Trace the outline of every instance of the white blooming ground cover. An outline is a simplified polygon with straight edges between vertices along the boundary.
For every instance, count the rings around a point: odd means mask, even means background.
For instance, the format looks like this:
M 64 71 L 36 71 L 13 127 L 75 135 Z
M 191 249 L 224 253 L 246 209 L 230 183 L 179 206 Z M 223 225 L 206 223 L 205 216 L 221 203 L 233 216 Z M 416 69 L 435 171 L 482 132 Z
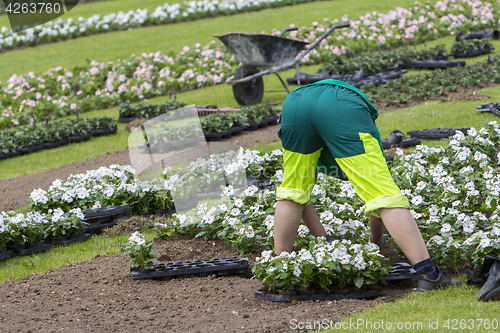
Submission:
M 466 135 L 458 131 L 446 147 L 436 148 L 422 145 L 406 155 L 399 149 L 390 168 L 392 175 L 411 204 L 411 210 L 433 257 L 437 263 L 456 268 L 468 262 L 479 268 L 485 255 L 500 255 L 500 225 L 498 196 L 500 189 L 499 163 L 500 159 L 500 124 L 491 122 L 478 131 L 472 127 Z M 270 257 L 271 251 L 264 252 L 253 268 L 255 275 L 268 290 L 305 290 L 309 289 L 324 290 L 333 284 L 339 286 L 360 286 L 380 281 L 386 271 L 377 247 L 369 242 L 367 217 L 363 215 L 364 205 L 349 183 L 320 174 L 312 194 L 312 200 L 327 231 L 335 240 L 331 245 L 310 235 L 306 227 L 301 225 L 295 244 L 300 252 L 284 253 L 277 257 Z M 160 195 L 165 205 L 169 193 L 177 187 L 189 187 L 190 175 L 203 175 L 206 170 L 223 167 L 228 174 L 240 170 L 246 170 L 248 175 L 271 174 L 276 186 L 281 182 L 284 173 L 281 169 L 282 158 L 280 150 L 262 156 L 256 151 L 242 150 L 213 156 L 209 159 L 200 159 L 185 167 L 180 174 L 167 169 L 161 182 L 142 186 L 133 180 L 133 170 L 128 166 L 113 166 L 70 177 L 67 181 L 56 180 L 48 191 L 36 190 L 31 194 L 32 212 L 27 217 L 9 212 L 2 212 L 1 236 L 8 241 L 19 222 L 32 218 L 33 214 L 51 214 L 58 215 L 71 209 L 138 201 L 141 193 L 151 192 L 150 198 Z M 271 188 L 261 190 L 252 185 L 239 193 L 231 186 L 227 186 L 220 200 L 201 203 L 189 213 L 173 215 L 170 225 L 157 225 L 156 230 L 173 228 L 174 232 L 209 239 L 221 239 L 245 253 L 260 245 L 273 245 L 274 212 L 276 204 L 275 190 Z
M 233 75 L 239 63 L 226 49 L 221 43 L 213 41 L 204 46 L 198 43 L 193 46 L 185 46 L 182 52 L 165 55 L 159 52 L 147 54 L 133 55 L 128 59 L 101 63 L 94 61 L 85 66 L 77 66 L 72 69 L 55 68 L 41 74 L 31 72 L 26 75 L 12 75 L 5 86 L 1 87 L 0 100 L 0 128 L 30 123 L 32 113 L 39 121 L 49 114 L 53 118 L 69 115 L 76 111 L 83 112 L 94 109 L 100 109 L 119 104 L 126 101 L 134 102 L 144 98 L 150 98 L 186 89 L 193 89 L 223 83 L 227 77 Z M 496 2 L 458 0 L 454 1 L 438 1 L 434 6 L 418 4 L 408 9 L 398 8 L 387 13 L 368 13 L 352 20 L 344 16 L 341 21 L 350 21 L 351 25 L 349 29 L 336 30 L 310 53 L 302 59 L 303 64 L 313 64 L 329 61 L 336 57 L 403 45 L 419 43 L 456 33 L 497 27 L 499 18 Z M 311 27 L 303 27 L 296 31 L 291 32 L 292 37 L 312 42 L 322 35 L 328 28 L 338 23 L 338 19 L 333 20 L 325 19 L 324 23 L 313 22 Z M 274 28 L 272 35 L 280 32 Z M 100 24 L 92 23 L 95 27 Z

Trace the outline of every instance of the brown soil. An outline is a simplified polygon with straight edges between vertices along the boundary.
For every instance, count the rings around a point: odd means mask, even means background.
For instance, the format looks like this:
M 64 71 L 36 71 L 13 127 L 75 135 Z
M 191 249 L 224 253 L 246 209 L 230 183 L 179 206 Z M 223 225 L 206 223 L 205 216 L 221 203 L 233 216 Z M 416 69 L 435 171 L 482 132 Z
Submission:
M 2 332 L 57 332 L 61 331 L 84 332 L 288 332 L 294 322 L 335 322 L 354 313 L 385 302 L 391 302 L 412 292 L 412 285 L 401 287 L 384 287 L 385 295 L 373 300 L 358 300 L 287 302 L 274 302 L 255 298 L 254 293 L 262 287 L 260 283 L 246 275 L 195 277 L 166 281 L 148 280 L 131 280 L 130 264 L 125 263 L 123 254 L 111 256 L 97 256 L 88 262 L 67 265 L 56 271 L 52 270 L 44 274 L 33 275 L 16 282 L 10 281 L 0 284 L 0 320 Z M 235 249 L 218 241 L 206 241 L 178 236 L 171 240 L 156 240 L 153 247 L 161 262 L 181 261 L 230 257 L 234 256 L 248 258 L 252 266 L 262 249 L 242 255 Z M 122 225 L 121 230 L 135 230 L 136 221 L 130 226 Z

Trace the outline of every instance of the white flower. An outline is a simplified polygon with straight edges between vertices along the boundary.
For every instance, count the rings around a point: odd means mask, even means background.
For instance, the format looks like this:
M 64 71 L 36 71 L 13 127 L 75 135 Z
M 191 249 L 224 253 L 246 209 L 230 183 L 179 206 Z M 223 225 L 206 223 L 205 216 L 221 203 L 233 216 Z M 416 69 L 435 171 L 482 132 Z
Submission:
M 471 127 L 467 132 L 468 135 L 475 137 L 477 134 L 477 130 L 473 127 Z
M 240 210 L 237 208 L 233 208 L 230 212 L 231 215 L 234 216 L 238 216 L 240 214 Z
M 241 208 L 244 204 L 243 200 L 239 199 L 238 199 L 234 201 L 234 205 L 239 208 Z
M 299 267 L 300 266 L 295 265 L 293 273 L 296 277 L 299 277 L 301 275 L 301 271 Z
M 146 242 L 145 239 L 143 235 L 136 231 L 130 236 L 129 241 L 130 243 L 143 246 Z
M 439 210 L 437 206 L 434 205 L 430 207 L 429 210 L 429 214 L 432 216 L 436 216 L 439 212 Z
M 330 221 L 334 216 L 332 212 L 330 211 L 326 211 L 320 214 L 320 219 L 326 221 Z
M 226 220 L 230 225 L 235 226 L 239 223 L 239 219 L 232 217 L 228 217 L 230 218 L 226 218 Z
M 258 188 L 255 186 L 253 185 L 249 187 L 244 191 L 246 197 L 247 196 L 253 196 L 257 191 L 258 193 Z
M 272 274 L 276 269 L 277 268 L 273 266 L 269 266 L 267 270 L 268 275 L 269 274 Z
M 268 215 L 263 222 L 265 226 L 266 225 L 269 231 L 271 229 L 274 227 L 274 219 L 275 219 L 273 215 Z
M 442 233 L 446 233 L 450 231 L 451 229 L 451 225 L 447 223 L 446 223 L 442 225 L 441 231 Z
M 429 243 L 430 241 L 434 241 L 437 245 L 442 245 L 444 242 L 443 238 L 440 236 L 434 236 L 430 239 Z
M 416 189 L 420 191 L 424 189 L 427 185 L 427 183 L 423 181 L 421 181 L 417 183 L 416 188 Z
M 412 198 L 412 204 L 416 205 L 417 206 L 423 202 L 423 198 L 419 195 L 418 195 Z
M 230 196 L 234 195 L 234 189 L 232 185 L 229 185 L 229 186 L 225 188 L 224 193 L 224 195 Z
M 483 238 L 480 242 L 479 246 L 483 248 L 489 247 L 491 244 L 491 240 L 488 238 Z

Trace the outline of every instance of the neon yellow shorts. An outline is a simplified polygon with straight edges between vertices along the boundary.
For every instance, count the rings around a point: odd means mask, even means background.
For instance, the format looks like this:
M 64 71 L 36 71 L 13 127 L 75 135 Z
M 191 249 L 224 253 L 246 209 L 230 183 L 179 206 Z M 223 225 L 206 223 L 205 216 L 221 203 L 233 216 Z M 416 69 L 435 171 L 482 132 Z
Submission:
M 395 183 L 388 169 L 382 149 L 380 135 L 374 121 L 374 117 L 370 107 L 358 93 L 349 89 L 330 84 L 317 84 L 302 87 L 291 92 L 283 104 L 280 129 L 278 134 L 282 141 L 284 162 L 284 181 L 277 189 L 277 200 L 292 200 L 301 204 L 308 204 L 315 180 L 315 174 L 317 169 L 321 172 L 345 180 L 349 180 L 359 196 L 366 204 L 365 212 L 378 216 L 375 211 L 381 208 L 409 208 L 409 203 Z

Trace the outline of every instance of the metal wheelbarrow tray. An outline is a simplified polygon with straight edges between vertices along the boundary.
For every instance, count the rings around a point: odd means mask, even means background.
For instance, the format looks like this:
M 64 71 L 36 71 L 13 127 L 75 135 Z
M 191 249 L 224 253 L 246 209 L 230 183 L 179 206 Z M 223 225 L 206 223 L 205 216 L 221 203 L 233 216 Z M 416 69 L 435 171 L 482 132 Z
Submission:
M 311 52 L 314 48 L 334 30 L 340 28 L 351 26 L 347 23 L 334 26 L 327 31 L 313 43 L 299 56 L 298 55 L 305 47 L 308 42 L 281 37 L 288 31 L 297 30 L 297 28 L 287 28 L 282 31 L 279 36 L 251 33 L 230 33 L 215 35 L 227 47 L 228 51 L 234 55 L 236 59 L 243 64 L 236 72 L 234 76 L 227 79 L 225 83 L 233 85 L 233 93 L 236 100 L 240 105 L 257 104 L 262 100 L 264 90 L 264 86 L 262 76 L 269 74 L 274 74 L 278 76 L 287 93 L 289 92 L 288 88 L 277 72 L 296 65 L 298 70 L 298 65 L 304 56 Z M 267 68 L 267 70 L 261 71 L 259 69 Z

